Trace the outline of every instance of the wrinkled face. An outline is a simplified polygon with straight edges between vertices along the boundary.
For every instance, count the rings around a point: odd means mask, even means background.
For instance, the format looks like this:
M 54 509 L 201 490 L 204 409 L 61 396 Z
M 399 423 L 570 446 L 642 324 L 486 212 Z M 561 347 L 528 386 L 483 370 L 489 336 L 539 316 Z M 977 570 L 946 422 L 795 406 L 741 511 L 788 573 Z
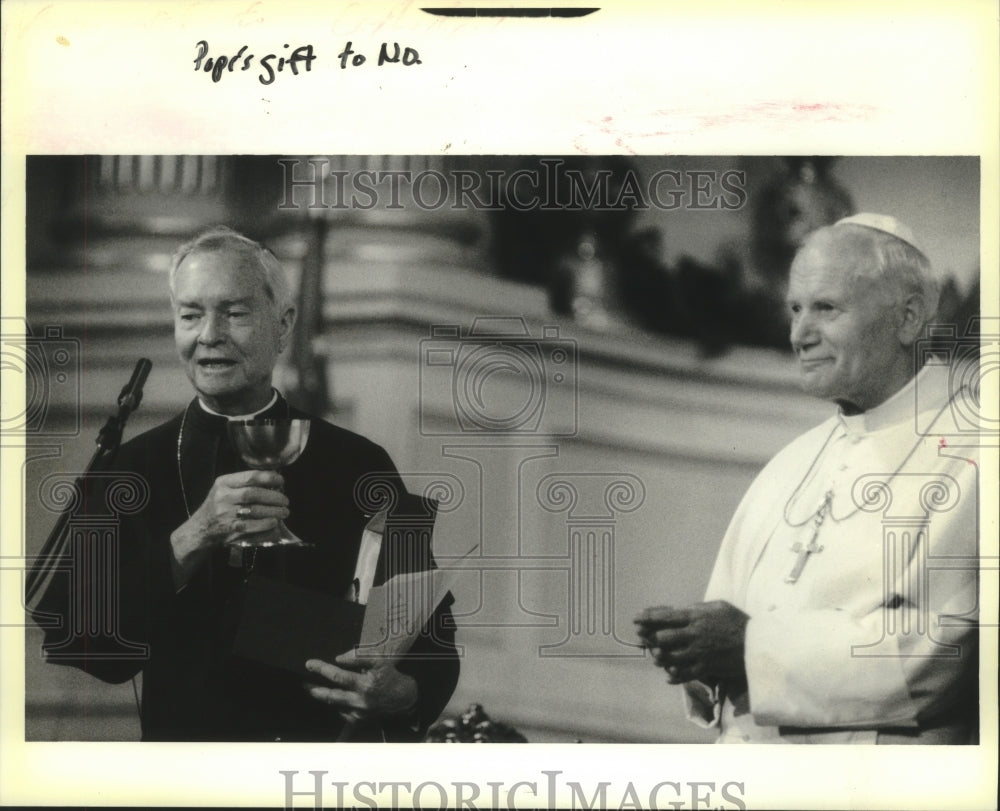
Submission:
M 905 385 L 910 376 L 911 361 L 909 349 L 900 340 L 901 305 L 890 303 L 891 296 L 878 282 L 855 273 L 873 260 L 866 249 L 842 238 L 829 237 L 811 240 L 796 257 L 792 265 L 787 299 L 791 315 L 791 344 L 798 358 L 803 388 L 817 397 L 837 402 L 847 414 L 863 412 L 881 403 Z
M 175 343 L 186 372 L 198 394 L 209 407 L 223 414 L 234 415 L 246 414 L 263 407 L 270 400 L 272 370 L 289 336 L 294 319 L 294 308 L 279 314 L 266 292 L 264 273 L 253 257 L 231 250 L 191 253 L 181 263 L 174 276 L 173 306 Z

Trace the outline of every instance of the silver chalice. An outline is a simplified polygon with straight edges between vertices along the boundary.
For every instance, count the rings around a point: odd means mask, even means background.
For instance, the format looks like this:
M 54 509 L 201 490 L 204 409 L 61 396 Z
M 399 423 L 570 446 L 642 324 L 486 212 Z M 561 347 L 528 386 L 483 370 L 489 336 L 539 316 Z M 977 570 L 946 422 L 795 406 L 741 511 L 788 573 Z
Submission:
M 311 422 L 306 419 L 271 419 L 231 420 L 228 424 L 229 437 L 244 461 L 253 469 L 277 470 L 294 462 L 306 447 Z M 293 546 L 309 546 L 313 545 L 300 539 L 289 530 L 281 519 L 272 531 L 243 536 L 228 542 L 231 546 L 248 547 Z

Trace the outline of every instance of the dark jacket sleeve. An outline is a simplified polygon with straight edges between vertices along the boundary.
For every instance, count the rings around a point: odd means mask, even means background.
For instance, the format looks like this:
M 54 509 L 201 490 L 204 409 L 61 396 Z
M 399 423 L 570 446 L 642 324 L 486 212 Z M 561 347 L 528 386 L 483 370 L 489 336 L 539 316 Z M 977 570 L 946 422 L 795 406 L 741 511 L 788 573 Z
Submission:
M 387 729 L 387 737 L 391 740 L 403 740 L 422 737 L 443 711 L 454 691 L 458 681 L 460 667 L 455 642 L 454 620 L 449 606 L 453 601 L 450 592 L 432 617 L 409 653 L 399 664 L 398 670 L 414 677 L 418 684 L 419 695 L 417 709 L 412 725 L 395 737 L 396 730 Z M 417 735 L 406 735 L 412 729 Z
M 398 669 L 416 679 L 418 687 L 418 703 L 415 711 L 410 717 L 382 725 L 387 738 L 392 741 L 419 740 L 437 719 L 451 698 L 459 679 L 460 663 L 455 641 L 455 623 L 450 607 L 455 600 L 449 591 L 435 611 L 410 650 L 398 664 Z M 383 470 L 392 472 L 388 479 L 396 493 L 396 499 L 388 519 L 384 538 L 380 571 L 375 583 L 380 583 L 398 574 L 437 568 L 431 547 L 431 541 L 436 509 L 436 503 L 407 493 L 404 483 L 388 455 L 379 447 L 384 457 L 379 464 Z
M 113 470 L 91 474 L 83 480 L 78 505 L 69 517 L 63 553 L 38 604 L 31 610 L 32 619 L 44 630 L 43 653 L 47 662 L 75 667 L 109 683 L 122 683 L 141 671 L 149 657 L 149 624 L 155 602 L 172 594 L 172 584 L 163 580 L 164 567 L 152 565 L 152 557 L 164 549 L 152 539 L 152 490 L 157 486 L 140 460 L 145 456 L 142 442 L 123 445 Z

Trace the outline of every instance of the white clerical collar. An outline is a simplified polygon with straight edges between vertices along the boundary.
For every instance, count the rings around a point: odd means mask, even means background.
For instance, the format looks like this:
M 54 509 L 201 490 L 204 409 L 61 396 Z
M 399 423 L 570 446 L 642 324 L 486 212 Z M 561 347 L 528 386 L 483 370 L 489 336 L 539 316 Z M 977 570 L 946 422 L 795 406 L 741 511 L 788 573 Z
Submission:
M 918 412 L 930 409 L 937 411 L 944 405 L 948 395 L 948 378 L 949 370 L 947 366 L 932 362 L 927 364 L 898 391 L 876 407 L 855 415 L 845 415 L 841 412 L 837 415 L 848 435 L 856 435 L 907 422 L 916 426 Z
M 248 414 L 232 416 L 222 414 L 212 409 L 199 397 L 198 402 L 203 410 L 212 415 L 225 418 L 231 421 L 240 420 L 250 420 L 265 412 L 274 406 L 278 399 L 278 391 L 272 388 L 272 396 L 269 402 L 262 408 Z

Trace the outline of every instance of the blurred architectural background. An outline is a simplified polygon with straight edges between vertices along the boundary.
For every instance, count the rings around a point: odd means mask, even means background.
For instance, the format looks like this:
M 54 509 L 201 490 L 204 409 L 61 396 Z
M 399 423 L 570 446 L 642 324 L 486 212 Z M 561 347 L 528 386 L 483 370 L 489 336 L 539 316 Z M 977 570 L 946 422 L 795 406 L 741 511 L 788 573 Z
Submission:
M 962 325 L 978 307 L 979 165 L 975 158 L 578 157 L 570 159 L 492 156 L 81 156 L 28 158 L 26 315 L 35 354 L 4 366 L 4 384 L 26 385 L 25 542 L 29 556 L 40 548 L 56 516 L 42 505 L 44 481 L 51 472 L 78 473 L 137 358 L 150 357 L 154 368 L 127 437 L 175 415 L 193 395 L 174 354 L 166 278 L 171 252 L 184 240 L 210 225 L 226 223 L 269 245 L 289 269 L 298 291 L 299 330 L 276 381 L 295 403 L 385 445 L 412 489 L 442 499 L 434 548 L 442 567 L 458 566 L 455 593 L 464 671 L 449 713 L 475 702 L 534 741 L 691 742 L 711 739 L 682 720 L 680 695 L 635 647 L 630 619 L 644 606 L 698 601 L 729 517 L 755 473 L 781 446 L 830 412 L 800 393 L 785 344 L 784 277 L 795 247 L 810 230 L 856 210 L 892 213 L 911 225 L 947 282 L 941 318 Z M 29 740 L 135 739 L 139 732 L 131 685 L 111 686 L 40 660 L 40 631 L 28 629 L 26 731 Z M 478 543 L 470 560 L 454 562 Z

